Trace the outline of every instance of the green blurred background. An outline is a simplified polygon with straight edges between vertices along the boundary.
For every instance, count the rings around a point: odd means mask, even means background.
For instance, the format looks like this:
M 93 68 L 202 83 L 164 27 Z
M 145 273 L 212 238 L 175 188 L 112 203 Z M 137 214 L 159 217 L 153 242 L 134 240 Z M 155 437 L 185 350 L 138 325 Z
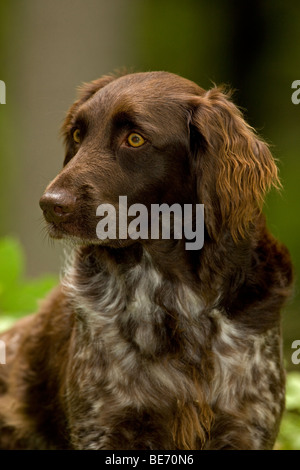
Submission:
M 274 234 L 289 247 L 295 267 L 296 277 L 295 295 L 283 312 L 284 345 L 286 366 L 291 375 L 293 422 L 287 421 L 288 437 L 283 436 L 279 448 L 300 448 L 300 392 L 299 379 L 300 365 L 291 363 L 292 341 L 300 339 L 299 290 L 297 276 L 300 264 L 298 205 L 300 193 L 300 106 L 292 103 L 292 82 L 300 79 L 300 2 L 270 1 L 170 0 L 0 0 L 0 79 L 6 83 L 6 104 L 0 107 L 0 237 L 4 237 L 0 244 L 0 313 L 3 325 L 7 325 L 15 318 L 36 308 L 36 301 L 57 281 L 63 253 L 61 245 L 50 243 L 45 234 L 38 202 L 45 187 L 62 166 L 63 150 L 59 130 L 67 109 L 75 98 L 76 86 L 123 67 L 133 71 L 165 70 L 177 73 L 195 81 L 204 88 L 223 83 L 228 84 L 235 90 L 234 100 L 245 112 L 246 119 L 272 146 L 274 156 L 278 159 L 284 189 L 280 194 L 273 192 L 268 196 L 265 207 L 269 227 Z

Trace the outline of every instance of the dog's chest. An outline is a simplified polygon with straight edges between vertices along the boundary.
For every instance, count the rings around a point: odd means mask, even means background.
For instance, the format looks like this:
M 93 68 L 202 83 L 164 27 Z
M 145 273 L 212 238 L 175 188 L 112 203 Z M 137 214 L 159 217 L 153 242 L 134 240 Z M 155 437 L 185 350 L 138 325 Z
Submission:
M 197 365 L 203 358 L 202 349 L 208 346 L 210 323 L 208 319 L 199 322 L 203 308 L 201 300 L 186 287 L 179 285 L 175 288 L 170 282 L 166 282 L 161 275 L 151 264 L 147 258 L 126 272 L 125 276 L 117 276 L 106 270 L 96 273 L 87 280 L 80 277 L 74 268 L 70 268 L 65 280 L 65 285 L 78 316 L 77 328 L 74 332 L 74 363 L 72 377 L 76 376 L 82 390 L 85 383 L 93 395 L 104 396 L 130 407 L 133 403 L 148 406 L 153 398 L 149 393 L 150 388 L 160 396 L 165 392 L 167 407 L 169 398 L 191 393 L 192 381 L 185 372 L 182 363 Z M 103 401 L 99 397 L 99 407 Z
M 230 321 L 218 310 L 204 311 L 201 300 L 186 286 L 169 284 L 148 261 L 131 268 L 123 277 L 104 270 L 84 279 L 72 268 L 69 272 L 64 283 L 79 318 L 73 336 L 72 353 L 69 368 L 67 394 L 75 428 L 89 425 L 104 428 L 111 419 L 111 414 L 121 416 L 129 410 L 151 409 L 153 413 L 168 409 L 170 417 L 179 403 L 205 403 L 214 410 L 221 409 L 232 415 L 239 414 L 242 402 L 250 421 L 262 420 L 272 427 L 282 407 L 283 396 L 278 333 L 271 331 L 262 335 L 250 334 Z

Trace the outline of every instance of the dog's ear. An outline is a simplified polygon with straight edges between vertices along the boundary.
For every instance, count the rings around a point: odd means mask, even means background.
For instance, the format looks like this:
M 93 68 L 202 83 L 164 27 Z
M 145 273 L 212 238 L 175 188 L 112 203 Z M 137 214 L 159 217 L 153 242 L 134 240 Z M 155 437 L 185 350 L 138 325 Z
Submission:
M 79 98 L 77 102 L 75 102 L 79 105 L 86 101 L 90 98 L 99 90 L 116 79 L 118 77 L 114 75 L 105 75 L 93 81 L 87 83 L 83 83 L 78 89 L 79 94 Z
M 64 166 L 69 161 L 72 155 L 72 146 L 69 140 L 70 131 L 72 127 L 72 122 L 75 114 L 79 107 L 85 102 L 89 99 L 99 90 L 116 79 L 119 75 L 107 75 L 88 83 L 85 83 L 78 88 L 78 98 L 69 109 L 61 129 L 61 133 L 64 139 L 66 146 L 66 153 L 64 162 Z
M 266 191 L 272 186 L 280 187 L 276 165 L 267 144 L 257 137 L 254 131 L 245 121 L 241 113 L 226 94 L 221 89 L 216 87 L 196 99 L 194 110 L 191 121 L 191 136 L 195 140 L 194 145 L 197 185 L 198 198 L 205 206 L 205 217 L 207 229 L 211 237 L 217 240 L 224 229 L 229 229 L 233 238 L 236 242 L 245 237 L 250 226 L 260 212 Z

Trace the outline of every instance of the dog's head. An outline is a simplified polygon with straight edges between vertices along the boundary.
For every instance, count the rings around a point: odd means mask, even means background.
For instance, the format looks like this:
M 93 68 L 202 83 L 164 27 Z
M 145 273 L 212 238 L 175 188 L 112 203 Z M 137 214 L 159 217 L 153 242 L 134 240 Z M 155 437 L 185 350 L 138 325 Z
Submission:
M 216 241 L 224 229 L 228 231 L 235 241 L 246 236 L 248 230 L 260 211 L 265 192 L 274 184 L 278 184 L 277 168 L 267 146 L 244 121 L 240 112 L 221 89 L 215 88 L 207 92 L 192 82 L 173 74 L 161 72 L 131 74 L 118 77 L 107 76 L 85 85 L 80 90 L 79 98 L 71 107 L 63 125 L 66 153 L 63 169 L 49 185 L 40 201 L 49 229 L 50 235 L 56 238 L 72 237 L 85 243 L 100 243 L 96 233 L 96 227 L 100 217 L 96 217 L 97 206 L 110 203 L 116 210 L 117 220 L 119 213 L 119 196 L 126 196 L 128 205 L 139 203 L 150 209 L 151 204 L 191 204 L 202 203 L 205 207 L 205 222 L 208 235 Z M 131 243 L 129 240 L 122 240 L 121 244 Z M 106 244 L 115 244 L 107 239 Z

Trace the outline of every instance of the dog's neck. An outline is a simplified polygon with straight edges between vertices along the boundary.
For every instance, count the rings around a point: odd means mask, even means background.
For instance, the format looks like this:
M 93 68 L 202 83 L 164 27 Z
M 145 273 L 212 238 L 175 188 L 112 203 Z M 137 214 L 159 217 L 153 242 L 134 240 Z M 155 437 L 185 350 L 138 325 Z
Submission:
M 126 249 L 116 250 L 99 247 L 79 248 L 65 275 L 64 285 L 76 316 L 72 339 L 72 368 L 77 371 L 75 375 L 80 378 L 79 388 L 88 387 L 87 393 L 82 392 L 85 401 L 89 398 L 91 389 L 98 391 L 96 397 L 101 402 L 101 391 L 111 391 L 112 403 L 123 412 L 124 402 L 128 409 L 152 409 L 156 412 L 157 405 L 153 403 L 153 395 L 162 396 L 159 405 L 159 416 L 162 409 L 168 410 L 171 428 L 175 428 L 178 441 L 184 436 L 183 421 L 178 422 L 176 417 L 184 416 L 191 420 L 192 435 L 204 441 L 211 417 L 211 411 L 208 404 L 209 382 L 213 373 L 212 359 L 210 354 L 212 333 L 215 329 L 212 318 L 206 313 L 201 297 L 190 286 L 179 279 L 173 263 L 169 257 L 169 268 L 161 250 L 159 257 L 161 262 L 150 251 L 138 245 Z M 91 361 L 96 372 L 93 379 L 97 385 L 91 388 L 89 381 L 82 379 L 90 368 Z M 203 370 L 207 371 L 203 380 Z M 90 404 L 86 409 L 94 409 Z M 196 443 L 190 443 L 192 449 Z
M 200 296 L 194 288 L 193 276 L 193 269 L 181 271 L 181 260 L 178 253 L 168 254 L 153 248 L 146 249 L 138 245 L 122 249 L 113 249 L 96 246 L 78 249 L 67 269 L 63 284 L 74 305 L 78 318 L 91 332 L 95 336 L 102 330 L 114 324 L 124 338 L 133 343 L 144 354 L 150 356 L 169 351 L 170 347 L 178 348 L 183 346 L 181 335 L 182 331 L 189 335 L 200 334 L 194 327 L 203 315 L 205 308 Z M 188 341 L 196 345 L 199 341 Z M 183 277 L 187 282 L 182 282 Z

